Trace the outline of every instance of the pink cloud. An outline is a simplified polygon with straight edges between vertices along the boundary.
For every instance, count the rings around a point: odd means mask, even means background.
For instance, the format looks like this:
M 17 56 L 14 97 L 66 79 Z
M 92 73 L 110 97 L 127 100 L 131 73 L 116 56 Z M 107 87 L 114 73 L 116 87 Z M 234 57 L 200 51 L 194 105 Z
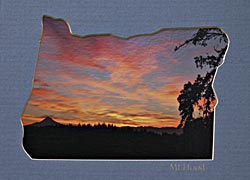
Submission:
M 173 54 L 174 46 L 179 44 L 183 40 L 173 38 L 170 32 L 163 31 L 153 35 L 139 36 L 128 39 L 123 39 L 110 35 L 104 35 L 88 36 L 81 38 L 70 33 L 70 29 L 64 20 L 57 20 L 45 17 L 43 20 L 43 31 L 34 81 L 34 86 L 27 106 L 22 117 L 24 124 L 38 121 L 47 113 L 53 113 L 53 117 L 59 121 L 65 123 L 72 122 L 76 123 L 81 122 L 94 124 L 100 122 L 112 123 L 118 126 L 154 126 L 158 127 L 169 126 L 175 126 L 179 123 L 177 98 L 180 90 L 185 82 L 194 77 L 189 74 L 180 73 L 180 75 L 173 73 L 164 74 L 165 70 L 174 70 L 184 63 L 179 55 Z M 166 110 L 159 112 L 150 108 L 151 101 L 161 108 Z M 160 83 L 159 87 L 153 88 L 152 86 L 155 82 Z M 99 78 L 94 77 L 91 73 L 99 74 Z M 194 52 L 185 52 L 189 55 L 194 55 Z M 154 77 L 152 81 L 145 77 Z M 107 77 L 102 79 L 104 73 Z M 163 37 L 163 33 L 168 33 Z M 164 60 L 159 61 L 159 57 Z M 176 107 L 174 111 L 172 107 Z

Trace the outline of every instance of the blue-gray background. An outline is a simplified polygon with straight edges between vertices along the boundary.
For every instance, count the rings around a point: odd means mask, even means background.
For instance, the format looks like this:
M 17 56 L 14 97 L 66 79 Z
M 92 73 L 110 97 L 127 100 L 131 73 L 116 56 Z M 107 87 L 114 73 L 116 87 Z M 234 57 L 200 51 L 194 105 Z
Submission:
M 250 175 L 250 161 L 249 157 L 250 149 L 249 131 L 250 127 L 249 117 L 250 65 L 249 55 L 250 31 L 250 1 L 246 0 L 209 0 L 205 1 L 191 0 L 186 1 L 128 0 L 109 0 L 105 1 L 97 0 L 80 0 L 76 1 L 64 0 L 45 0 L 37 2 L 29 1 L 22 1 L 0 0 L 1 15 L 0 20 L 0 31 L 1 35 L 0 42 L 0 96 L 0 175 L 1 179 L 91 179 L 145 179 L 165 179 L 197 179 L 201 180 L 206 179 L 247 179 Z M 31 89 L 39 38 L 41 33 L 41 19 L 44 14 L 65 19 L 69 22 L 73 33 L 81 35 L 101 33 L 110 33 L 125 37 L 137 34 L 154 32 L 162 28 L 170 27 L 219 26 L 224 29 L 229 36 L 231 43 L 225 62 L 219 70 L 214 84 L 219 100 L 219 104 L 216 110 L 216 124 L 215 161 L 204 162 L 207 170 L 203 172 L 176 172 L 170 170 L 170 162 L 120 162 L 48 161 L 31 161 L 24 152 L 21 145 L 22 129 L 20 118 Z M 190 162 L 190 164 L 199 165 L 201 162 Z

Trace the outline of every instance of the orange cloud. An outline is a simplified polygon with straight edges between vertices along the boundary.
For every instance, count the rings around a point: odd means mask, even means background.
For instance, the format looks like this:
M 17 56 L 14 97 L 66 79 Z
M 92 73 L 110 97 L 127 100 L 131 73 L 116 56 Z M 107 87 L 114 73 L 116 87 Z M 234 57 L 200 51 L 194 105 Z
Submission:
M 104 35 L 88 36 L 81 38 L 71 34 L 68 25 L 62 20 L 55 20 L 45 17 L 43 20 L 43 30 L 38 57 L 33 89 L 22 118 L 24 124 L 40 121 L 43 116 L 50 115 L 61 123 L 86 123 L 95 124 L 101 122 L 110 123 L 120 126 L 153 126 L 158 127 L 173 126 L 177 126 L 179 122 L 179 117 L 177 97 L 184 83 L 195 78 L 197 74 L 194 64 L 193 69 L 185 65 L 190 64 L 189 59 L 183 59 L 184 55 L 174 53 L 174 46 L 179 44 L 184 41 L 177 36 L 177 31 L 162 31 L 156 34 L 135 37 L 126 39 L 122 39 L 111 35 Z M 188 68 L 187 72 L 179 72 L 180 65 Z M 194 52 L 184 51 L 188 55 L 193 55 Z

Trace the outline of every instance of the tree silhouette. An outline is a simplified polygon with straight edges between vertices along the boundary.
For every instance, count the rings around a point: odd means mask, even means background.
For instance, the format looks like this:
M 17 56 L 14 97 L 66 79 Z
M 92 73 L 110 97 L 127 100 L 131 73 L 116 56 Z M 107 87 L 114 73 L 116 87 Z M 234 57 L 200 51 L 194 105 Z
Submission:
M 200 28 L 197 33 L 194 34 L 192 38 L 187 40 L 182 44 L 175 47 L 175 51 L 177 51 L 182 47 L 187 46 L 191 44 L 195 46 L 200 46 L 205 47 L 213 40 L 217 42 L 217 44 L 213 46 L 214 50 L 213 54 L 200 55 L 193 58 L 196 65 L 196 67 L 201 69 L 207 65 L 211 70 L 203 76 L 199 74 L 194 82 L 192 83 L 189 81 L 188 83 L 184 84 L 184 88 L 180 92 L 180 94 L 177 99 L 179 103 L 179 107 L 178 109 L 180 112 L 181 120 L 178 128 L 185 127 L 186 123 L 194 120 L 193 116 L 195 105 L 198 109 L 203 115 L 203 119 L 208 119 L 209 114 L 213 113 L 213 109 L 211 107 L 212 102 L 216 100 L 214 92 L 212 86 L 213 79 L 217 68 L 222 62 L 226 51 L 228 46 L 228 39 L 225 33 L 221 29 L 215 28 Z

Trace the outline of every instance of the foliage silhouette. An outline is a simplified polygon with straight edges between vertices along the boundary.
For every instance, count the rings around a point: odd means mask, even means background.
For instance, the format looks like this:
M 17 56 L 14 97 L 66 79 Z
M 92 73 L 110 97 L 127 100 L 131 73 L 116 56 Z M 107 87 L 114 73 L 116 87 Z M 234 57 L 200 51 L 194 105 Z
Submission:
M 209 54 L 194 57 L 194 61 L 196 65 L 196 67 L 201 69 L 207 66 L 211 69 L 203 76 L 199 74 L 194 82 L 192 83 L 189 81 L 188 83 L 184 84 L 184 88 L 180 92 L 180 94 L 177 99 L 179 103 L 179 107 L 178 109 L 180 112 L 181 120 L 178 128 L 185 127 L 185 125 L 187 129 L 187 122 L 191 122 L 194 120 L 193 116 L 195 105 L 202 114 L 204 119 L 205 119 L 214 112 L 211 108 L 212 103 L 216 100 L 214 92 L 212 86 L 212 84 L 216 70 L 223 60 L 226 51 L 228 47 L 228 40 L 226 35 L 221 29 L 215 28 L 200 28 L 198 32 L 194 34 L 192 38 L 187 40 L 182 44 L 175 47 L 175 51 L 178 51 L 181 47 L 186 46 L 192 44 L 195 46 L 200 46 L 205 47 L 213 40 L 217 40 L 216 48 L 214 44 L 214 53 L 209 55 Z M 220 47 L 220 49 L 217 48 Z

